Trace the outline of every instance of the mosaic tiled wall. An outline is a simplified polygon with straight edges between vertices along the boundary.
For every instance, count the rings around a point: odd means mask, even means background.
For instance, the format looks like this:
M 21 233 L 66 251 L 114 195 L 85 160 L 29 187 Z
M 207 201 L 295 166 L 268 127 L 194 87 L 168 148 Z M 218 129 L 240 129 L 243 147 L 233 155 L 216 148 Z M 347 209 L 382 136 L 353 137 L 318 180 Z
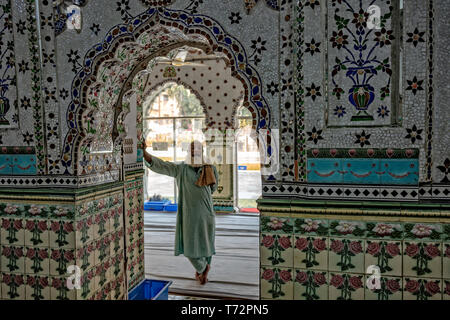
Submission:
M 125 197 L 125 236 L 127 263 L 126 273 L 127 271 L 128 291 L 141 282 L 145 278 L 144 259 L 144 218 L 143 214 L 144 210 L 144 198 L 142 173 L 127 177 L 124 187 Z
M 144 277 L 143 197 L 142 182 L 142 172 L 124 185 L 119 185 L 104 189 L 85 192 L 75 195 L 75 203 L 72 195 L 60 195 L 58 200 L 47 200 L 37 201 L 29 200 L 17 201 L 10 197 L 1 201 L 0 208 L 0 258 L 0 295 L 1 299 L 52 300 L 70 299 L 75 300 L 118 300 L 127 299 L 126 292 L 141 281 Z M 69 289 L 66 284 L 67 278 L 74 274 L 67 268 L 72 265 L 79 267 L 80 289 Z
M 343 209 L 330 209 L 322 214 L 293 214 L 279 212 L 261 216 L 260 247 L 260 294 L 262 299 L 328 300 L 450 300 L 450 222 L 449 218 L 431 220 L 416 218 L 392 217 L 396 211 L 399 216 L 401 211 L 393 208 L 385 210 L 383 216 L 356 215 L 348 216 L 337 214 Z M 380 287 L 372 289 L 366 285 L 367 279 L 373 275 L 368 266 L 379 266 L 380 274 Z M 432 214 L 449 213 L 449 207 L 435 209 Z

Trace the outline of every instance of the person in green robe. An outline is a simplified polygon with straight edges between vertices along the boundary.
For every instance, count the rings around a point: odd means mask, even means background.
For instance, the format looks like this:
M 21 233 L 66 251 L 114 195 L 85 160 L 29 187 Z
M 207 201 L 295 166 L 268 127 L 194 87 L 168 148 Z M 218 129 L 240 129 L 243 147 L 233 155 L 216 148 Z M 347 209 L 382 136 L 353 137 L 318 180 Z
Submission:
M 207 276 L 210 269 L 212 257 L 215 253 L 215 212 L 213 208 L 213 204 L 212 195 L 217 188 L 219 179 L 216 166 L 211 164 L 206 164 L 204 160 L 202 143 L 197 140 L 191 142 L 186 161 L 179 163 L 175 163 L 163 160 L 146 152 L 146 145 L 145 141 L 143 142 L 144 148 L 144 163 L 151 170 L 157 173 L 170 176 L 175 178 L 178 188 L 178 209 L 176 222 L 175 245 L 175 255 L 184 254 L 189 260 L 196 270 L 195 277 L 201 284 L 205 284 L 208 280 Z

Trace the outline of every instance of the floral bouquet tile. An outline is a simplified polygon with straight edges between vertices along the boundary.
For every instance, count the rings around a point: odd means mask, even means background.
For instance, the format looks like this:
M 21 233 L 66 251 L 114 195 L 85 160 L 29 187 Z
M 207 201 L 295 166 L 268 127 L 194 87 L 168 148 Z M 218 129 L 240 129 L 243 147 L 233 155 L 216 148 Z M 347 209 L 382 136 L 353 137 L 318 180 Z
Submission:
M 1 222 L 0 243 L 4 245 L 8 244 L 13 245 L 23 246 L 25 243 L 25 227 L 23 219 L 7 218 L 1 218 Z
M 75 247 L 76 240 L 75 239 L 75 230 L 74 226 L 75 222 L 63 220 L 54 220 L 50 222 L 50 237 L 49 239 L 51 248 L 71 248 Z
M 288 300 L 293 300 L 293 270 L 290 268 L 280 268 L 262 267 L 260 273 L 261 271 L 261 298 L 279 299 Z
M 432 240 L 436 241 L 440 240 L 443 234 L 442 225 L 436 224 L 414 223 L 416 224 L 410 223 L 404 223 L 404 240 L 408 239 L 420 241 L 423 240 Z
M 292 239 L 292 235 L 288 234 L 278 234 L 262 233 L 260 237 L 260 260 L 262 265 L 283 266 L 293 266 L 293 256 Z
M 1 256 L 0 263 L 1 271 L 9 273 L 10 272 L 24 274 L 25 272 L 25 254 L 23 246 L 5 246 L 1 245 Z
M 364 273 L 365 272 L 364 265 L 364 243 L 362 240 L 341 238 L 330 238 L 329 247 L 329 270 L 332 271 L 347 272 Z
M 314 237 L 294 236 L 294 268 L 302 268 L 323 270 L 327 270 L 328 266 L 328 254 L 329 242 L 327 238 L 318 237 Z
M 50 282 L 51 280 L 50 293 L 50 299 L 53 300 L 75 300 L 76 298 L 76 294 L 77 290 L 70 289 L 67 285 L 67 279 L 68 278 L 64 277 L 52 276 Z
M 25 298 L 25 281 L 26 276 L 22 274 L 18 274 L 2 273 L 1 290 L 1 298 L 9 300 L 11 299 L 24 300 Z
M 395 223 L 373 222 L 366 222 L 367 234 L 367 238 L 372 239 L 397 239 L 401 240 L 403 237 L 403 225 L 400 223 Z
M 388 241 L 370 240 L 366 240 L 365 251 L 365 269 L 372 265 L 378 267 L 381 274 L 386 275 L 391 275 L 402 276 L 402 241 Z
M 365 300 L 402 300 L 402 289 L 403 283 L 402 278 L 398 277 L 381 277 L 376 281 L 371 282 L 372 285 L 368 284 L 370 277 L 366 277 Z
M 403 248 L 403 272 L 404 276 L 423 277 L 438 278 L 442 278 L 442 244 L 433 242 L 424 242 L 404 241 Z
M 50 271 L 50 256 L 48 248 L 36 247 L 27 247 L 25 251 L 25 270 L 26 274 L 43 275 L 48 275 Z
M 442 280 L 438 279 L 430 279 L 412 278 L 406 277 L 402 279 L 404 280 L 403 288 L 404 286 L 403 299 L 406 300 L 442 300 Z
M 50 248 L 50 275 L 55 276 L 59 276 L 66 275 L 68 271 L 68 267 L 75 264 L 75 254 L 74 250 L 68 249 Z
M 32 246 L 49 247 L 49 224 L 47 220 L 39 219 L 25 219 L 25 246 Z
M 328 272 L 311 270 L 297 269 L 293 272 L 295 273 L 294 286 L 294 300 L 328 300 Z
M 26 286 L 25 288 L 26 300 L 50 300 L 50 285 L 49 278 L 46 276 L 26 275 Z
M 328 220 L 324 219 L 309 219 L 297 218 L 294 222 L 294 228 L 295 226 L 294 232 L 297 234 L 302 234 L 316 236 L 328 236 Z
M 360 274 L 340 273 L 333 273 L 331 272 L 329 276 L 329 300 L 364 300 L 364 276 Z
M 366 234 L 366 225 L 364 222 L 356 221 L 347 221 L 341 220 L 339 221 L 335 220 L 330 222 L 329 230 L 330 232 L 330 236 L 346 237 L 353 238 L 364 238 Z
M 263 216 L 261 219 L 260 224 L 261 232 L 280 233 L 285 233 L 285 234 L 294 232 L 293 231 L 293 223 L 291 218 L 283 217 L 268 217 Z

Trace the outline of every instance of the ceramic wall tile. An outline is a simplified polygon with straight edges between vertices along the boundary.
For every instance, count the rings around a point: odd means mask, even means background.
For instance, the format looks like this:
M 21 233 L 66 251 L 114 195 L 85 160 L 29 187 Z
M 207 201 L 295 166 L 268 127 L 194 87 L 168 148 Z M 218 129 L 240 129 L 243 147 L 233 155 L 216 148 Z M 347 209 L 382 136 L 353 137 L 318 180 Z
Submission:
M 331 271 L 363 273 L 365 272 L 364 265 L 364 241 L 356 239 L 334 238 L 330 238 L 329 247 L 329 270 Z
M 380 277 L 379 287 L 369 288 L 365 283 L 365 300 L 402 300 L 403 296 L 402 291 L 403 282 L 402 278 L 398 277 Z M 366 277 L 366 283 L 368 278 Z
M 51 248 L 74 248 L 76 243 L 75 238 L 75 233 L 74 222 L 70 221 L 62 220 L 54 220 L 50 222 L 50 230 L 49 235 L 50 235 L 49 239 Z
M 64 249 L 50 248 L 50 276 L 61 276 L 67 274 L 67 268 L 71 265 L 75 265 L 75 251 L 70 249 Z
M 280 268 L 262 267 L 261 272 L 261 297 L 266 298 L 288 300 L 293 300 L 293 269 L 289 268 Z
M 25 286 L 26 288 L 25 280 L 26 280 L 24 275 L 20 274 L 2 273 L 2 281 L 1 285 L 2 289 L 1 288 L 2 299 L 13 300 L 24 300 L 26 296 L 25 295 Z
M 294 234 L 301 234 L 315 236 L 328 236 L 329 231 L 328 228 L 328 220 L 322 219 L 308 219 L 298 218 L 294 220 L 295 231 L 294 229 Z
M 48 276 L 44 276 L 26 275 L 26 286 L 25 288 L 26 300 L 50 300 L 50 282 Z
M 346 237 L 353 238 L 364 238 L 366 234 L 366 226 L 365 222 L 359 221 L 334 220 L 329 222 L 331 223 L 329 228 L 330 232 L 330 236 Z
M 22 219 L 6 218 L 2 218 L 2 231 L 0 234 L 1 240 L 0 238 L 0 243 L 5 245 L 5 244 L 21 246 L 25 245 L 25 237 L 24 220 Z
M 442 244 L 435 242 L 424 242 L 404 241 L 403 248 L 403 272 L 404 276 L 434 278 L 438 278 L 442 277 Z
M 443 284 L 443 300 L 450 300 L 450 279 L 444 279 Z
M 25 250 L 25 273 L 31 275 L 48 275 L 50 271 L 50 256 L 49 251 L 51 250 L 47 248 L 37 247 L 26 247 Z
M 450 244 L 448 243 L 443 243 L 443 277 L 446 278 L 450 278 Z
M 402 276 L 402 241 L 389 241 L 367 240 L 365 247 L 365 270 L 372 265 L 379 267 L 382 275 L 389 275 Z
M 405 300 L 442 300 L 442 280 L 438 279 L 430 279 L 414 278 L 404 277 L 403 280 L 403 289 L 404 287 L 403 298 Z
M 48 220 L 40 219 L 25 219 L 25 245 L 28 246 L 49 247 L 49 224 Z
M 20 246 L 1 246 L 1 257 L 0 261 L 1 267 L 1 271 L 6 273 L 10 273 L 25 274 L 25 254 L 24 247 Z
M 321 270 L 328 270 L 328 256 L 329 242 L 327 238 L 321 237 L 308 237 L 294 236 L 294 267 L 297 268 Z
M 340 273 L 336 273 L 330 272 L 329 279 L 329 300 L 364 300 L 364 294 L 365 280 L 364 276 L 360 274 Z
M 293 222 L 291 218 L 281 217 L 261 217 L 260 227 L 262 232 L 278 233 L 289 234 L 293 232 Z
M 293 252 L 292 235 L 288 234 L 276 234 L 262 233 L 260 237 L 260 260 L 262 265 L 271 266 L 288 266 L 288 267 L 293 265 Z M 140 254 L 137 251 L 136 254 Z
M 404 223 L 404 238 L 418 241 L 423 240 L 427 240 L 436 241 L 440 240 L 443 233 L 442 226 L 438 224 L 416 223 Z
M 400 223 L 396 223 L 374 222 L 366 222 L 367 234 L 367 238 L 372 239 L 396 239 L 401 240 L 403 237 L 403 225 Z
M 315 271 L 303 269 L 295 269 L 294 290 L 294 300 L 328 300 L 328 272 L 320 271 Z
M 75 300 L 76 298 L 76 294 L 77 290 L 72 290 L 67 287 L 67 278 L 65 277 L 60 277 L 56 276 L 58 277 L 49 277 L 51 278 L 50 299 L 53 300 Z

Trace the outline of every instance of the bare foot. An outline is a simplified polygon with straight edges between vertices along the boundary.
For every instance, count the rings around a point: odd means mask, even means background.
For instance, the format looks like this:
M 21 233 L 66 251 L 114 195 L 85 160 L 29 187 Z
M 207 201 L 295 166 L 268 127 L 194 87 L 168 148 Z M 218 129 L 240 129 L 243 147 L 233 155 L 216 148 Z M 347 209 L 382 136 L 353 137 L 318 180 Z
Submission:
M 207 278 L 210 268 L 210 266 L 211 265 L 207 264 L 205 271 L 201 274 L 199 278 L 202 285 L 206 284 L 207 281 L 208 283 L 208 278 Z

